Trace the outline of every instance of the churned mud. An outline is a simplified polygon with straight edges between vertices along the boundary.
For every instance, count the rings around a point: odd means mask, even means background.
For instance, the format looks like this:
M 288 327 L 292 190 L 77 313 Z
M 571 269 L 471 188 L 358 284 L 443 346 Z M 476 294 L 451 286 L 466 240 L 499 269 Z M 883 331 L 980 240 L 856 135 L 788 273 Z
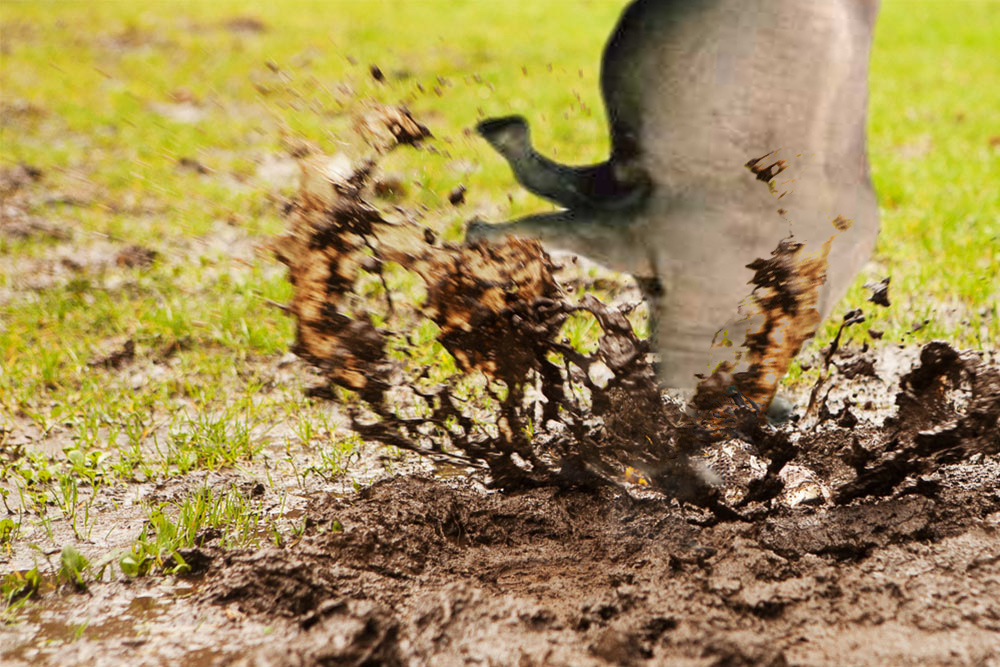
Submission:
M 312 531 L 295 548 L 211 554 L 199 599 L 249 616 L 288 620 L 287 633 L 265 648 L 233 653 L 240 664 L 774 664 L 997 664 L 1000 633 L 1000 463 L 997 421 L 1000 416 L 998 371 L 936 343 L 924 348 L 919 365 L 901 379 L 896 411 L 879 424 L 858 405 L 856 421 L 844 417 L 852 408 L 784 427 L 795 451 L 786 467 L 784 495 L 757 506 L 741 518 L 720 521 L 696 506 L 636 497 L 610 485 L 594 490 L 551 486 L 513 492 L 487 491 L 475 481 L 404 477 L 379 482 L 352 498 L 322 499 L 311 507 Z M 711 451 L 731 488 L 762 474 L 753 443 L 732 441 Z M 841 355 L 855 365 L 864 355 Z
M 500 245 L 449 246 L 412 219 L 388 217 L 366 198 L 374 164 L 319 157 L 305 166 L 303 191 L 291 210 L 289 232 L 275 245 L 297 291 L 289 309 L 298 321 L 296 352 L 318 367 L 324 379 L 313 394 L 331 399 L 345 388 L 363 400 L 348 405 L 352 427 L 365 438 L 421 452 L 467 472 L 447 477 L 405 476 L 379 481 L 356 496 L 319 498 L 309 506 L 310 529 L 294 547 L 241 551 L 198 550 L 202 578 L 196 601 L 282 625 L 273 641 L 227 654 L 237 664 L 689 664 L 694 665 L 873 664 L 1000 664 L 1000 368 L 980 356 L 931 342 L 905 364 L 894 364 L 868 348 L 840 350 L 840 334 L 822 354 L 820 377 L 784 425 L 772 426 L 762 413 L 802 336 L 776 357 L 771 332 L 812 328 L 812 291 L 824 280 L 825 253 L 802 260 L 797 244 L 786 242 L 753 265 L 756 304 L 766 317 L 761 333 L 746 343 L 748 363 L 739 369 L 725 365 L 702 383 L 689 408 L 659 395 L 645 340 L 638 339 L 623 311 L 592 298 L 569 302 L 553 277 L 557 268 L 535 242 L 509 239 Z M 352 312 L 351 290 L 362 271 L 383 278 L 390 261 L 418 274 L 426 291 L 417 313 L 385 296 L 378 325 Z M 436 339 L 456 362 L 452 376 L 435 376 L 410 332 L 422 316 L 436 325 Z M 584 355 L 559 335 L 569 316 L 581 313 L 594 318 L 600 331 L 596 350 Z M 845 315 L 842 330 L 865 321 L 860 310 Z
M 1000 633 L 1000 374 L 1000 368 L 934 342 L 924 347 L 910 368 L 900 368 L 891 355 L 850 349 L 831 355 L 831 372 L 809 414 L 806 395 L 791 421 L 773 431 L 786 437 L 789 449 L 770 500 L 747 500 L 773 463 L 749 439 L 733 438 L 705 448 L 704 461 L 721 476 L 719 502 L 734 511 L 722 519 L 710 509 L 610 484 L 582 487 L 556 483 L 511 491 L 487 489 L 484 476 L 452 468 L 437 476 L 404 475 L 379 481 L 357 494 L 318 496 L 304 509 L 310 525 L 301 540 L 281 548 L 222 551 L 210 539 L 183 555 L 195 570 L 186 578 L 93 584 L 87 594 L 47 593 L 62 598 L 28 614 L 4 657 L 13 663 L 190 664 L 289 665 L 553 664 L 558 665 L 997 665 Z M 33 631 L 48 634 L 50 646 L 40 648 L 27 640 Z M 90 624 L 75 638 L 82 618 Z
M 353 498 L 319 498 L 310 509 L 310 533 L 293 547 L 234 552 L 198 549 L 198 574 L 167 591 L 148 583 L 94 585 L 90 594 L 67 598 L 62 610 L 92 609 L 92 629 L 73 642 L 73 624 L 49 620 L 64 630 L 54 650 L 8 653 L 13 662 L 80 660 L 129 665 L 179 660 L 192 664 L 286 665 L 291 664 L 689 664 L 693 665 L 808 664 L 943 664 L 996 665 L 1000 618 L 1000 458 L 990 455 L 936 467 L 933 473 L 907 480 L 881 497 L 840 504 L 776 506 L 752 520 L 704 524 L 701 514 L 671 503 L 635 499 L 610 487 L 595 491 L 542 487 L 514 493 L 488 492 L 474 482 L 405 476 L 376 483 Z M 800 455 L 819 470 L 850 451 L 829 443 Z M 850 428 L 824 428 L 826 443 L 852 442 Z
M 558 665 L 659 664 L 682 665 L 997 665 L 1000 624 L 1000 463 L 997 422 L 1000 417 L 1000 370 L 941 344 L 929 344 L 903 376 L 890 376 L 888 356 L 854 350 L 835 354 L 830 365 L 850 370 L 831 374 L 826 402 L 807 414 L 805 402 L 796 407 L 795 420 L 775 430 L 786 435 L 792 451 L 777 479 L 783 489 L 766 502 L 744 501 L 771 463 L 751 441 L 734 438 L 707 448 L 703 458 L 722 478 L 720 500 L 740 515 L 721 519 L 708 509 L 611 485 L 579 487 L 556 483 L 509 491 L 487 489 L 483 477 L 452 468 L 435 477 L 406 475 L 378 481 L 357 494 L 318 496 L 303 510 L 309 526 L 301 540 L 281 548 L 223 551 L 209 538 L 183 556 L 195 569 L 189 577 L 91 584 L 88 593 L 46 592 L 48 604 L 35 608 L 7 634 L 3 658 L 14 664 L 157 664 L 182 660 L 187 664 L 292 665 L 553 664 Z M 872 369 L 872 374 L 849 376 L 858 368 Z
M 687 412 L 670 399 L 647 395 L 652 371 L 633 348 L 642 344 L 608 306 L 585 302 L 604 332 L 595 354 L 634 394 L 578 371 L 539 380 L 569 389 L 552 397 L 567 408 L 534 438 L 518 440 L 515 430 L 455 431 L 445 445 L 417 426 L 433 422 L 435 411 L 389 410 L 378 401 L 409 369 L 405 364 L 374 374 L 318 376 L 357 382 L 356 392 L 373 399 L 366 411 L 349 402 L 355 425 L 376 440 L 413 436 L 412 447 L 443 463 L 437 476 L 405 474 L 376 482 L 355 494 L 317 494 L 301 509 L 308 525 L 301 538 L 279 547 L 225 551 L 209 533 L 182 554 L 193 570 L 186 576 L 93 583 L 86 593 L 46 590 L 47 603 L 30 609 L 5 635 L 2 659 L 13 664 L 451 665 L 465 664 L 526 665 L 1000 665 L 1000 369 L 994 360 L 935 341 L 919 349 L 839 347 L 839 336 L 813 360 L 823 370 L 816 384 L 793 397 L 793 416 L 781 425 L 771 425 L 740 391 L 701 393 L 705 408 Z M 498 372 L 517 362 L 529 376 L 553 328 L 531 329 L 566 306 L 543 301 L 540 315 L 523 306 L 490 309 L 488 297 L 477 300 L 479 328 L 470 331 L 453 319 L 455 340 L 477 341 L 465 362 L 478 373 Z M 509 423 L 545 412 L 536 392 L 494 392 L 492 409 Z M 348 356 L 330 370 L 385 359 L 359 334 L 353 347 L 328 347 Z M 522 343 L 521 356 L 490 356 L 495 340 Z M 475 424 L 455 403 L 431 403 L 461 424 Z M 460 313 L 462 300 L 436 301 L 441 312 Z M 845 328 L 862 324 L 854 311 L 844 318 Z M 589 390 L 571 394 L 573 381 Z M 332 319 L 348 329 L 355 320 Z

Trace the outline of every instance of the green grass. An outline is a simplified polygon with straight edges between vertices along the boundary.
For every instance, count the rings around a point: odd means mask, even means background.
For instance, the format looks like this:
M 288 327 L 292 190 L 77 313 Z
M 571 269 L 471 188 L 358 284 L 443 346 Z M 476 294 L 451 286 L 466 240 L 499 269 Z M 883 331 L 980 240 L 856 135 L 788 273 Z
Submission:
M 967 347 L 998 349 L 1000 334 L 1000 190 L 995 186 L 1000 180 L 1000 72 L 995 65 L 1000 56 L 1000 2 L 897 2 L 885 3 L 879 20 L 871 66 L 869 151 L 882 214 L 883 231 L 875 254 L 885 275 L 892 275 L 893 309 L 877 311 L 872 327 L 884 328 L 893 340 L 910 330 L 915 321 L 931 320 L 913 340 L 945 338 Z M 859 303 L 860 290 L 854 290 L 848 299 Z
M 416 2 L 168 3 L 128 2 L 0 3 L 3 43 L 0 52 L 0 168 L 25 163 L 42 170 L 42 182 L 28 186 L 28 213 L 71 232 L 72 240 L 0 238 L 0 443 L 0 489 L 13 506 L 2 526 L 0 549 L 9 552 L 29 532 L 42 526 L 51 537 L 61 521 L 82 541 L 95 524 L 94 509 L 113 488 L 212 470 L 264 465 L 275 476 L 292 477 L 300 487 L 350 471 L 358 443 L 334 436 L 328 410 L 302 398 L 301 383 L 285 386 L 275 379 L 274 365 L 293 341 L 293 323 L 268 302 L 286 302 L 292 292 L 275 262 L 252 246 L 281 230 L 280 201 L 290 187 L 261 177 L 259 165 L 282 153 L 282 135 L 305 137 L 330 152 L 361 150 L 350 131 L 352 113 L 368 101 L 403 102 L 435 133 L 428 150 L 399 149 L 381 162 L 384 170 L 400 176 L 407 206 L 426 206 L 425 221 L 456 238 L 473 213 L 500 220 L 550 207 L 517 187 L 503 161 L 468 131 L 481 117 L 520 113 L 531 119 L 536 144 L 568 164 L 603 160 L 608 142 L 597 83 L 600 52 L 625 0 L 567 3 Z M 958 346 L 997 350 L 1000 337 L 1000 104 L 1000 2 L 884 1 L 871 67 L 870 156 L 884 220 L 873 273 L 860 279 L 838 311 L 864 305 L 872 328 L 885 330 L 885 344 L 946 338 Z M 161 571 L 182 531 L 163 538 L 181 520 L 161 511 L 158 528 L 150 522 L 135 542 L 137 571 Z M 82 268 L 24 290 L 42 264 L 64 251 Z M 150 268 L 124 268 L 114 262 L 114 252 L 134 242 L 160 254 Z M 891 275 L 891 309 L 867 305 L 863 281 Z M 91 365 L 127 341 L 135 342 L 136 360 L 121 370 Z M 594 322 L 580 316 L 567 325 L 565 336 L 582 349 L 593 344 Z M 235 511 L 214 515 L 237 536 L 254 513 Z M 225 22 L 251 16 L 265 27 L 260 32 L 233 32 Z M 460 183 L 468 187 L 467 204 L 458 210 L 447 202 L 447 193 Z M 285 426 L 284 450 L 266 447 L 279 425 Z M 406 292 L 415 289 L 404 271 L 389 288 Z M 36 441 L 16 451 L 10 444 L 30 431 Z M 385 84 L 370 77 L 371 64 L 386 73 Z M 828 341 L 837 323 L 829 323 L 817 338 Z

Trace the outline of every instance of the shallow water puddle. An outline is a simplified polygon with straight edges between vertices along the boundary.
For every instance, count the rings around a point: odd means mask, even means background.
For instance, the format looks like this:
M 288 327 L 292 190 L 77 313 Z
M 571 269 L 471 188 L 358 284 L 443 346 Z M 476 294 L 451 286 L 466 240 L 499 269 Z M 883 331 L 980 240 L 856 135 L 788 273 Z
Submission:
M 216 665 L 221 657 L 247 642 L 232 636 L 235 631 L 245 632 L 251 645 L 266 638 L 271 632 L 264 623 L 244 622 L 244 615 L 222 609 L 202 609 L 192 599 L 202 585 L 199 579 L 166 579 L 153 586 L 152 581 L 126 580 L 122 582 L 93 584 L 87 592 L 54 591 L 49 588 L 39 600 L 30 602 L 16 624 L 3 628 L 3 664 L 81 664 L 95 662 L 115 664 L 159 663 L 183 659 L 187 665 Z

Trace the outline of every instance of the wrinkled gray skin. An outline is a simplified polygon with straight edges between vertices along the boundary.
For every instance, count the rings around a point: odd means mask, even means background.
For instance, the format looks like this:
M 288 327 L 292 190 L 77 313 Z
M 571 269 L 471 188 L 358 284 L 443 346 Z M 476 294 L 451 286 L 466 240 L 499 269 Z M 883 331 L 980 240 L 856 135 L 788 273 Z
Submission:
M 570 250 L 637 277 L 650 305 L 661 385 L 689 392 L 696 384 L 695 373 L 707 373 L 712 338 L 738 321 L 737 305 L 748 296 L 751 271 L 744 266 L 758 257 L 766 257 L 789 232 L 813 250 L 834 233 L 831 222 L 838 214 L 853 220 L 853 227 L 834 241 L 829 259 L 828 279 L 820 294 L 819 310 L 826 319 L 873 251 L 879 223 L 866 152 L 867 69 L 878 0 L 638 0 L 626 8 L 604 51 L 601 81 L 613 146 L 608 162 L 588 167 L 569 167 L 547 160 L 532 149 L 527 122 L 519 117 L 492 119 L 479 124 L 479 132 L 508 160 L 518 181 L 527 189 L 566 208 L 559 212 L 532 216 L 504 224 L 471 223 L 468 238 L 500 238 L 508 234 L 537 237 L 549 248 Z M 778 159 L 788 159 L 790 168 L 775 178 L 773 194 L 744 166 L 747 161 L 777 151 L 764 165 Z

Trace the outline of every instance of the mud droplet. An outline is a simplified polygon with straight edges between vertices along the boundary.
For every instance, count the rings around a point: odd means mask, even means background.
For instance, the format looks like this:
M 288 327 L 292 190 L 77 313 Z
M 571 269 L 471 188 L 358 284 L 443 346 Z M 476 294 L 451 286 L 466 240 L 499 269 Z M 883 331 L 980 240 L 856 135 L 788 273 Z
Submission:
M 888 293 L 891 277 L 885 277 L 877 283 L 869 283 L 864 286 L 872 291 L 868 301 L 884 307 L 891 306 Z
M 450 191 L 448 195 L 448 199 L 451 204 L 457 206 L 464 203 L 466 190 L 465 186 L 460 184 Z

